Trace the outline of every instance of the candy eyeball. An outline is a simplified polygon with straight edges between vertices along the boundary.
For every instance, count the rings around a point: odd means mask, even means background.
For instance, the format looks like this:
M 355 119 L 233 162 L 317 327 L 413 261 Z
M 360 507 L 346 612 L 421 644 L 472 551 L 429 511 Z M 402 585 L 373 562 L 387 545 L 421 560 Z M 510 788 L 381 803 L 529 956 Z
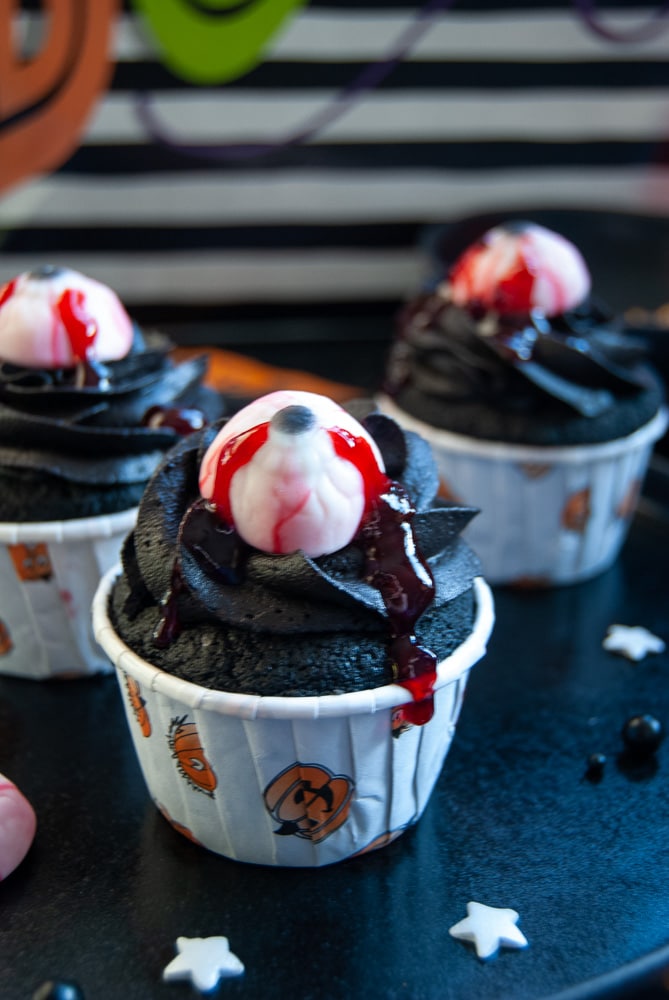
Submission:
M 301 551 L 310 558 L 328 554 L 347 546 L 357 533 L 370 498 L 385 480 L 383 459 L 373 439 L 355 419 L 337 404 L 320 394 L 282 390 L 259 399 L 234 415 L 218 434 L 206 452 L 201 465 L 199 483 L 202 496 L 212 503 L 221 518 L 231 524 L 246 543 L 262 551 L 275 554 Z
M 0 288 L 0 361 L 27 367 L 52 369 L 74 367 L 81 362 L 107 362 L 121 359 L 129 353 L 133 339 L 133 324 L 117 295 L 107 286 L 72 269 L 48 266 L 29 272 L 24 272 Z
M 458 258 L 452 268 L 448 280 L 451 299 L 456 305 L 481 307 L 503 313 L 528 313 L 536 310 L 549 317 L 573 309 L 582 303 L 590 292 L 591 280 L 585 261 L 576 247 L 562 236 L 544 227 L 531 223 L 519 223 L 496 227 L 490 230 Z

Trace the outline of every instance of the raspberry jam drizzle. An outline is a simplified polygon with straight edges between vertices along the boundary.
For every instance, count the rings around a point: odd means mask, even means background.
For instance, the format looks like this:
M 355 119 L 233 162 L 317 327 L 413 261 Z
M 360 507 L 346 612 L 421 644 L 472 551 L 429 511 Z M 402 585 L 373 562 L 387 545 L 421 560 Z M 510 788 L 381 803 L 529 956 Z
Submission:
M 88 316 L 84 309 L 85 295 L 81 290 L 65 289 L 56 303 L 55 309 L 67 333 L 74 359 L 83 374 L 83 385 L 102 388 L 107 381 L 106 370 L 91 357 L 98 331 L 96 321 Z
M 408 690 L 414 700 L 400 708 L 403 721 L 417 725 L 427 723 L 433 714 L 433 692 L 436 675 L 437 658 L 433 652 L 420 645 L 414 633 L 416 622 L 433 600 L 435 592 L 434 580 L 428 564 L 418 550 L 412 524 L 415 509 L 401 484 L 388 478 L 381 470 L 368 440 L 340 428 L 328 429 L 337 456 L 353 463 L 361 475 L 365 492 L 365 506 L 359 530 L 353 541 L 364 553 L 364 580 L 379 592 L 387 612 L 390 630 L 388 651 L 394 665 L 396 682 Z M 246 561 L 250 550 L 235 532 L 230 501 L 230 487 L 234 474 L 248 463 L 269 437 L 269 423 L 263 423 L 230 439 L 221 450 L 211 502 L 200 498 L 188 508 L 179 526 L 177 552 L 184 547 L 208 576 L 228 584 L 238 584 L 243 581 Z M 179 596 L 187 590 L 183 575 L 180 557 L 177 553 L 172 570 L 169 588 L 161 604 L 161 619 L 154 633 L 154 642 L 161 647 L 169 645 L 182 631 L 177 606 Z

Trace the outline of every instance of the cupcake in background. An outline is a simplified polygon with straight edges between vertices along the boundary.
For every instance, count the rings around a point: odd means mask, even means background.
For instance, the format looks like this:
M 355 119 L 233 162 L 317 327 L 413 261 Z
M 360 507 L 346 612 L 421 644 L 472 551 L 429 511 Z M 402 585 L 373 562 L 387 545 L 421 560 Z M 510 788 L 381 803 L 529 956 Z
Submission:
M 383 411 L 430 440 L 440 471 L 442 496 L 482 508 L 482 514 L 467 528 L 467 537 L 481 558 L 485 576 L 491 583 L 545 586 L 582 581 L 606 569 L 618 555 L 634 511 L 653 445 L 667 427 L 661 380 L 644 361 L 638 342 L 621 334 L 591 296 L 589 270 L 578 249 L 560 235 L 530 222 L 494 226 L 460 255 L 441 284 L 411 300 L 401 312 L 378 401 Z
M 123 550 L 123 572 L 111 571 L 101 583 L 92 611 L 96 636 L 114 662 L 132 736 L 148 789 L 158 808 L 178 831 L 215 852 L 240 861 L 285 866 L 323 866 L 388 843 L 422 815 L 449 748 L 471 666 L 483 656 L 493 620 L 492 601 L 475 556 L 459 535 L 475 511 L 434 503 L 439 480 L 427 443 L 361 402 L 342 407 L 314 393 L 280 391 L 261 398 L 236 414 L 217 433 L 210 427 L 177 444 L 154 474 L 141 501 L 136 525 Z
M 111 288 L 70 269 L 46 267 L 22 274 L 0 287 L 0 602 L 1 614 L 0 673 L 33 678 L 75 676 L 109 670 L 108 661 L 93 638 L 90 622 L 90 603 L 101 574 L 117 561 L 120 544 L 134 523 L 141 491 L 166 451 L 185 433 L 192 432 L 224 414 L 224 399 L 202 385 L 206 362 L 204 358 L 175 365 L 169 358 L 170 343 L 159 335 L 142 335 Z

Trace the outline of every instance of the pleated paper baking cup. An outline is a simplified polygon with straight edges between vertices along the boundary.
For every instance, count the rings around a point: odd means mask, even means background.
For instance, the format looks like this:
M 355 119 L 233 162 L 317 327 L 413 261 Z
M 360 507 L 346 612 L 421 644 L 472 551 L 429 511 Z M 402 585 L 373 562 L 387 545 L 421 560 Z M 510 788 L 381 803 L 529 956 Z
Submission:
M 111 671 L 108 658 L 95 640 L 90 619 L 90 606 L 101 577 L 109 568 L 117 564 L 122 541 L 135 523 L 137 510 L 133 508 L 119 513 L 61 521 L 12 523 L 0 521 L 0 674 L 40 680 L 54 677 L 69 678 Z
M 116 635 L 108 616 L 108 597 L 117 573 L 113 570 L 102 580 L 93 605 L 94 634 L 115 665 L 130 730 L 148 790 L 159 810 L 180 833 L 210 850 L 238 861 L 274 866 L 311 867 L 327 865 L 385 845 L 418 820 L 425 807 L 451 743 L 470 669 L 484 654 L 494 619 L 491 592 L 481 577 L 475 581 L 476 616 L 471 635 L 438 666 L 434 717 L 424 726 L 397 727 L 397 707 L 407 702 L 407 691 L 397 684 L 348 694 L 316 697 L 263 697 L 215 691 L 174 677 L 141 659 Z
M 407 429 L 415 431 L 429 441 L 441 477 L 441 494 L 444 498 L 479 508 L 480 512 L 462 533 L 481 560 L 484 575 L 491 584 L 542 586 L 569 584 L 588 579 L 607 569 L 617 557 L 627 535 L 654 444 L 667 428 L 667 414 L 663 409 L 652 420 L 629 436 L 599 444 L 545 447 L 482 441 L 432 427 L 401 411 L 390 399 L 381 396 L 377 401 L 380 409 Z

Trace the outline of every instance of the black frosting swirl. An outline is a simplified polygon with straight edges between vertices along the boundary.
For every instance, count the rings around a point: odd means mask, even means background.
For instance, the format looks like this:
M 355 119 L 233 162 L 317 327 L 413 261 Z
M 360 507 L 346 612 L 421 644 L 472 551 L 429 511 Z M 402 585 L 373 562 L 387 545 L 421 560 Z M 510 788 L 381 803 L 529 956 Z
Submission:
M 645 363 L 639 342 L 621 334 L 603 307 L 590 299 L 574 310 L 549 318 L 540 313 L 499 315 L 480 308 L 461 307 L 450 301 L 447 285 L 414 298 L 400 313 L 396 338 L 390 351 L 383 388 L 405 410 L 435 425 L 465 433 L 472 432 L 472 414 L 489 410 L 497 420 L 488 419 L 480 436 L 531 443 L 550 443 L 557 426 L 563 443 L 605 439 L 632 431 L 656 412 L 662 399 L 659 383 Z M 629 411 L 621 427 L 611 431 L 613 412 L 618 422 L 621 408 Z
M 195 407 L 203 410 L 207 420 L 218 420 L 225 410 L 221 396 L 201 386 L 206 367 L 205 356 L 177 364 L 169 358 L 170 341 L 158 334 L 144 335 L 135 327 L 132 349 L 124 359 L 99 365 L 99 384 L 78 384 L 76 369 L 51 370 L 27 368 L 0 362 L 0 472 L 20 483 L 23 475 L 30 484 L 40 475 L 83 488 L 100 489 L 144 485 L 167 450 L 177 442 L 178 432 L 169 426 L 148 427 L 141 422 L 150 407 Z M 46 514 L 41 506 L 34 516 L 42 520 Z
M 219 427 L 210 427 L 183 440 L 169 454 L 149 482 L 141 502 L 136 527 L 126 541 L 122 557 L 128 594 L 124 614 L 132 620 L 149 606 L 157 607 L 170 588 L 175 560 L 178 556 L 185 585 L 178 597 L 178 614 L 185 627 L 203 623 L 231 626 L 251 633 L 283 635 L 341 631 L 382 632 L 387 626 L 386 612 L 377 590 L 362 580 L 363 554 L 354 542 L 332 555 L 312 559 L 300 552 L 284 555 L 271 555 L 249 548 L 245 555 L 245 568 L 241 582 L 227 583 L 212 576 L 210 570 L 183 545 L 179 529 L 185 512 L 199 496 L 198 477 L 201 458 Z M 405 487 L 417 510 L 412 522 L 417 542 L 434 575 L 436 586 L 435 608 L 439 608 L 471 589 L 473 578 L 481 571 L 476 557 L 458 535 L 477 511 L 434 502 L 439 480 L 428 444 L 416 434 L 401 431 L 395 422 L 358 404 L 347 406 L 374 437 L 384 458 L 387 474 Z

